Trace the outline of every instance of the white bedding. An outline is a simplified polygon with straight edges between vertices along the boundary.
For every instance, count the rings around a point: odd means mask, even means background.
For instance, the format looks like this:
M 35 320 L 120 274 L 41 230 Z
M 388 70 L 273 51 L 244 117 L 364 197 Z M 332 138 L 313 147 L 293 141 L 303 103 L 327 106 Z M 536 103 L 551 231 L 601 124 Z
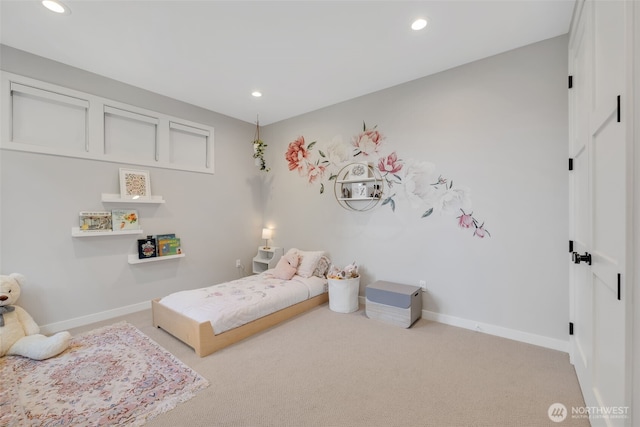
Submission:
M 275 279 L 270 273 L 271 269 L 259 274 L 204 288 L 177 292 L 163 298 L 158 302 L 199 322 L 210 321 L 216 335 L 300 302 L 321 294 L 327 291 L 327 280 L 314 276 L 307 278 L 296 275 L 290 280 Z

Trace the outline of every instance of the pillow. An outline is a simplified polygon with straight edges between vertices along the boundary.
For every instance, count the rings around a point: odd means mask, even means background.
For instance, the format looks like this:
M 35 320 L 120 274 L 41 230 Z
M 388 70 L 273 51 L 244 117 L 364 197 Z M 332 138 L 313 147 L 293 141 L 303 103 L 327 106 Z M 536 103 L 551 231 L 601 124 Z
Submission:
M 286 252 L 284 256 L 286 257 L 287 255 L 292 254 L 296 254 L 300 255 L 298 253 L 298 249 L 296 248 L 292 248 L 290 249 Z
M 290 280 L 296 273 L 296 267 L 292 266 L 286 257 L 282 257 L 278 262 L 272 272 L 273 277 L 283 280 Z
M 297 274 L 303 277 L 307 278 L 312 276 L 320 259 L 324 255 L 324 251 L 306 251 L 296 250 L 300 256 L 300 263 L 297 269 Z
M 313 276 L 319 277 L 321 278 L 325 278 L 329 268 L 330 264 L 330 260 L 325 256 L 321 256 L 315 269 L 313 273 Z

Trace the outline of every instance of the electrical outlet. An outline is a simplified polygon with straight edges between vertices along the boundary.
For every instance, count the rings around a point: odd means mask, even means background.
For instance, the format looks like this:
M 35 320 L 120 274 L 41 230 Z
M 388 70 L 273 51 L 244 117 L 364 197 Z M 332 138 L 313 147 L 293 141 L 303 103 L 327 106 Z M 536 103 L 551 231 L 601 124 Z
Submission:
M 240 268 L 241 266 L 241 261 L 242 260 L 238 259 L 236 261 L 236 268 Z
M 427 284 L 425 280 L 420 280 L 419 282 L 419 286 L 421 287 L 423 291 L 426 291 L 427 289 Z

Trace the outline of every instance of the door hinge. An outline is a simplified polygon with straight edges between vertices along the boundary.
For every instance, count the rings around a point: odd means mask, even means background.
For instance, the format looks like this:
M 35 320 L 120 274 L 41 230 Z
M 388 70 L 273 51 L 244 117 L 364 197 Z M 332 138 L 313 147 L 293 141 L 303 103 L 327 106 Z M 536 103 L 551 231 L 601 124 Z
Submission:
M 621 122 L 621 97 L 619 94 L 617 97 L 617 121 L 618 123 Z
M 568 77 L 568 87 L 570 90 L 573 86 L 573 77 L 574 76 L 570 75 Z
M 569 251 L 570 253 L 573 252 L 574 243 L 573 240 L 569 240 Z
M 569 158 L 568 161 L 568 170 L 571 171 L 573 170 L 573 158 Z
M 569 335 L 574 335 L 574 326 L 573 322 L 570 322 L 569 325 Z
M 618 273 L 617 278 L 617 299 L 620 300 L 621 300 L 621 275 L 622 274 Z

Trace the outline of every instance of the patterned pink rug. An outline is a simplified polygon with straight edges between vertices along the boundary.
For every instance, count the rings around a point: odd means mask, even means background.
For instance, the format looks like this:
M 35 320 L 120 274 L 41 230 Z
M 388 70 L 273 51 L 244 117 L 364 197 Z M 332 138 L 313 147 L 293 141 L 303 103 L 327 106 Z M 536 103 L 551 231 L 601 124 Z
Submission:
M 208 386 L 207 381 L 126 321 L 85 333 L 73 338 L 69 349 L 57 357 L 43 361 L 35 361 L 17 356 L 6 356 L 0 359 L 0 426 L 122 426 L 140 426 L 150 419 L 193 397 L 195 392 Z

